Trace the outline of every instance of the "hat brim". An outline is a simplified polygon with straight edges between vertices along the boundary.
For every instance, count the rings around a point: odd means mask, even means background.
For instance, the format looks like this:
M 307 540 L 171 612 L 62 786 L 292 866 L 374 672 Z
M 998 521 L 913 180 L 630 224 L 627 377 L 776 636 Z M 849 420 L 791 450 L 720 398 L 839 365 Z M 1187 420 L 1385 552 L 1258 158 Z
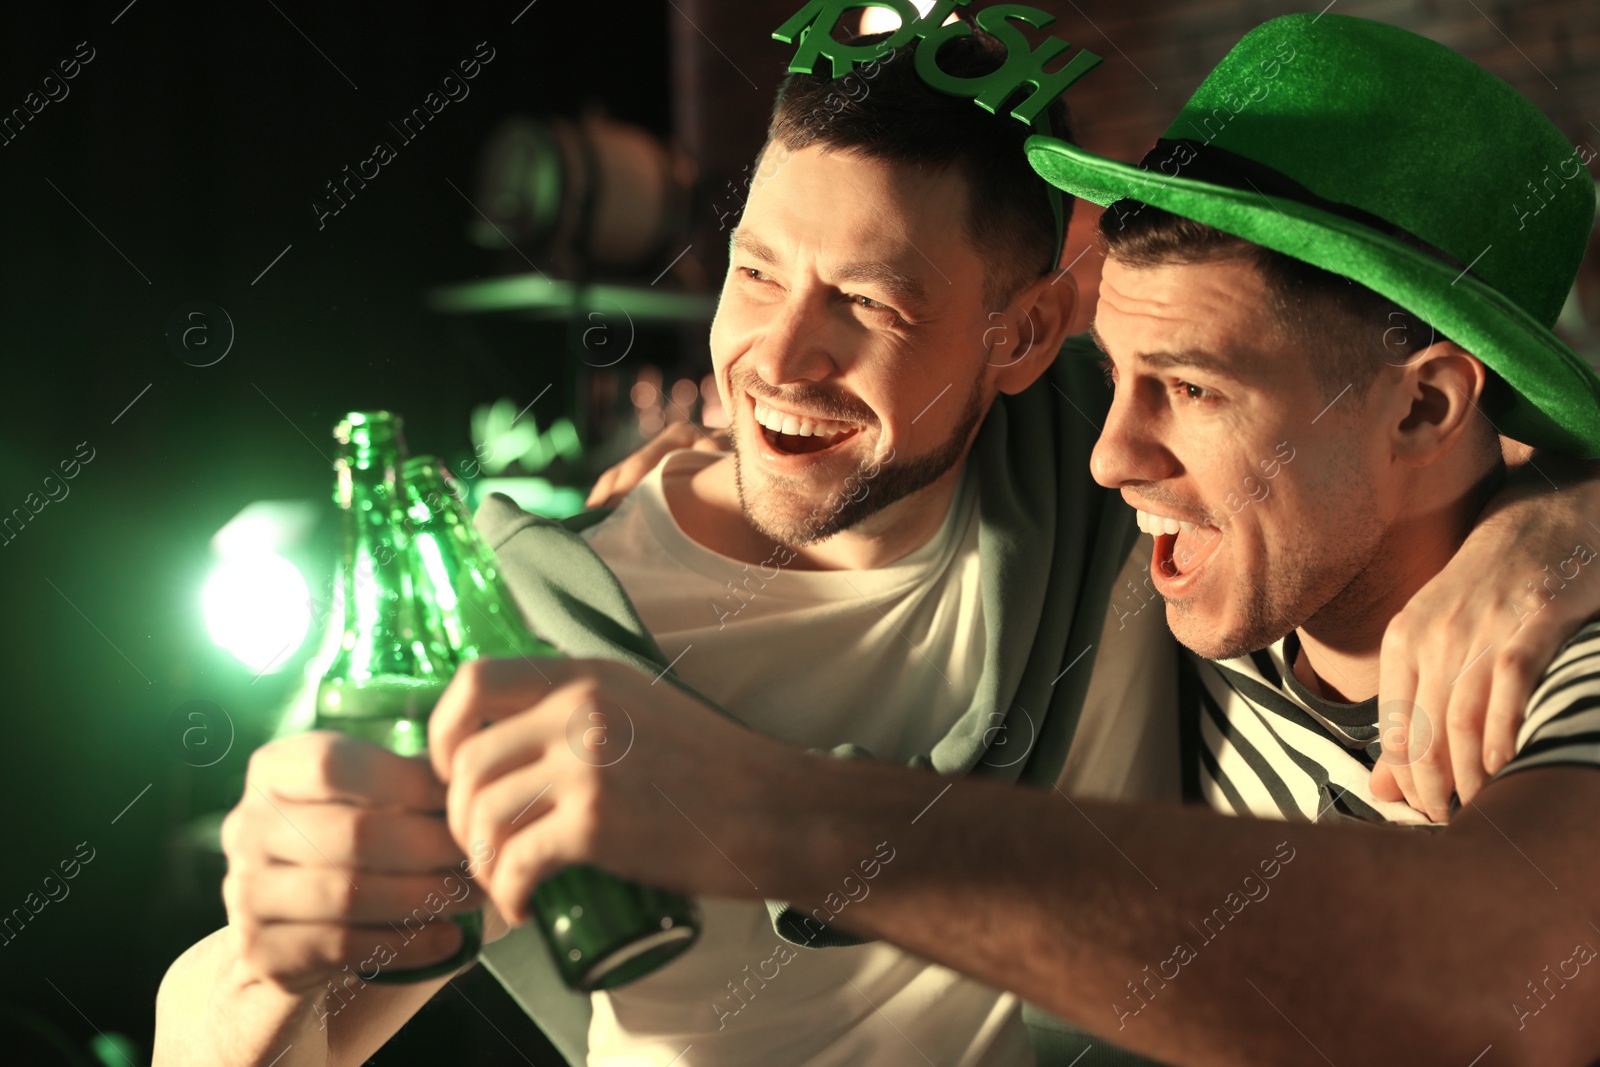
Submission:
M 1298 201 L 1186 178 L 1100 157 L 1059 139 L 1035 135 L 1027 140 L 1025 149 L 1031 166 L 1052 185 L 1103 207 L 1126 197 L 1186 217 L 1354 280 L 1419 315 L 1443 335 L 1480 359 L 1508 385 L 1510 394 L 1494 421 L 1499 433 L 1524 443 L 1590 458 L 1600 456 L 1600 380 L 1571 348 L 1516 304 L 1471 275 L 1361 223 Z

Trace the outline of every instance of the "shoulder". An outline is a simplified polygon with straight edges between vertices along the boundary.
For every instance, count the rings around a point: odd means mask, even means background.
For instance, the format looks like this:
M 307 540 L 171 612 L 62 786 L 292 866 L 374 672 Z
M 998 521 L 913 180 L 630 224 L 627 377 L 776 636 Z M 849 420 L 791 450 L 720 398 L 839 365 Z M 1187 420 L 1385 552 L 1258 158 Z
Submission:
M 1558 676 L 1592 678 L 1600 683 L 1600 620 L 1589 623 L 1563 645 L 1546 671 L 1530 702 L 1535 705 L 1540 702 Z
M 1585 626 L 1560 649 L 1541 679 L 1529 701 L 1528 710 L 1530 719 L 1539 710 L 1558 702 L 1569 703 L 1571 697 L 1578 695 L 1590 697 L 1600 694 L 1600 620 Z
M 1111 394 L 1098 363 L 1101 353 L 1087 333 L 1067 337 L 1052 359 L 1050 366 L 1030 385 L 1018 393 L 999 395 L 991 414 L 999 413 L 1001 418 L 991 420 L 1026 436 L 1046 428 L 1061 439 L 1072 454 L 1086 446 L 1091 447 L 1108 412 Z M 1087 475 L 1087 452 L 1081 458 Z
M 558 529 L 577 534 L 612 515 L 612 509 L 602 508 L 588 510 L 567 518 L 558 520 L 527 511 L 506 495 L 492 492 L 480 504 L 474 516 L 474 526 L 492 548 L 498 549 L 514 536 L 528 529 Z
M 1527 705 L 1526 715 L 1518 732 L 1515 755 L 1495 777 L 1523 768 L 1547 764 L 1600 764 L 1600 621 L 1587 625 L 1563 646 L 1541 679 Z

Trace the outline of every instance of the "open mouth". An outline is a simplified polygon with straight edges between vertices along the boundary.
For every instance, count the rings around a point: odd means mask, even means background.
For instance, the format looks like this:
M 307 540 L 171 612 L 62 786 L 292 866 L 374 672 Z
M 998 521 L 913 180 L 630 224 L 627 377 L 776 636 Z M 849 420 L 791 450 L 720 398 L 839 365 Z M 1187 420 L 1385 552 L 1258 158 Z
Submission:
M 788 455 L 816 454 L 833 449 L 857 434 L 861 429 L 860 424 L 810 417 L 803 417 L 778 411 L 759 401 L 754 401 L 754 417 L 767 443 L 777 452 Z
M 1184 584 L 1215 552 L 1220 542 L 1220 530 L 1213 526 L 1196 524 L 1136 509 L 1136 521 L 1139 529 L 1152 535 L 1155 542 L 1151 565 L 1151 573 L 1157 584 L 1172 587 Z

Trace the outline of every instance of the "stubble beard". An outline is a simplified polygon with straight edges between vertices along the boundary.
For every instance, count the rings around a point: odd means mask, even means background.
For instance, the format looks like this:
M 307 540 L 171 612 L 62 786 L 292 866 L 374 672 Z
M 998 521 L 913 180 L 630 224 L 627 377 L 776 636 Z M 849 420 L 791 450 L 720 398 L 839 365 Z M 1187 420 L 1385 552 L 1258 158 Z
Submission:
M 1384 572 L 1376 564 L 1382 551 L 1382 532 L 1376 522 L 1364 523 L 1360 516 L 1376 516 L 1375 492 L 1366 474 L 1352 466 L 1330 473 L 1312 497 L 1327 503 L 1307 519 L 1268 562 L 1266 580 L 1259 586 L 1243 575 L 1235 578 L 1232 601 L 1243 605 L 1243 620 L 1219 634 L 1211 622 L 1199 618 L 1192 603 L 1167 600 L 1167 621 L 1175 637 L 1193 652 L 1209 660 L 1228 660 L 1263 649 L 1332 609 L 1342 615 L 1361 610 L 1377 591 L 1368 589 L 1363 577 Z M 1271 506 L 1271 498 L 1251 507 Z
M 748 485 L 744 474 L 741 438 L 745 431 L 737 425 L 732 435 L 734 474 L 740 505 L 747 522 L 763 536 L 782 546 L 797 548 L 815 544 L 858 525 L 885 508 L 931 485 L 964 459 L 971 436 L 986 414 L 982 400 L 981 373 L 967 394 L 961 417 L 946 440 L 929 452 L 907 459 L 894 455 L 876 458 L 876 434 L 873 441 L 873 457 L 859 462 L 822 501 L 817 501 L 801 479 L 781 479 L 769 476 L 760 487 Z M 752 423 L 748 432 L 761 434 L 762 428 Z

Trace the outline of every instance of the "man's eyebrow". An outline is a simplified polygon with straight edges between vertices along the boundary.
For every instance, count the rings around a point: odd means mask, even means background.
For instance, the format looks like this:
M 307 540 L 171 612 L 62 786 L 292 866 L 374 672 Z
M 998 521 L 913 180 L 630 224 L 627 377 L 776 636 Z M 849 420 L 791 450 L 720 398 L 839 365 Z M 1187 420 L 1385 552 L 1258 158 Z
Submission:
M 1102 355 L 1109 356 L 1107 349 L 1097 329 L 1095 321 L 1091 320 L 1087 332 L 1097 348 L 1101 351 Z
M 834 281 L 841 283 L 867 282 L 880 286 L 892 297 L 903 303 L 921 308 L 927 305 L 926 288 L 920 280 L 881 261 L 864 261 L 845 265 L 834 273 Z M 782 261 L 776 252 L 756 237 L 741 230 L 734 230 L 731 243 L 732 248 L 768 265 L 778 266 Z
M 780 261 L 778 255 L 768 246 L 755 237 L 740 230 L 735 230 L 732 240 L 732 247 L 748 255 L 769 265 L 777 265 Z
M 1197 369 L 1216 376 L 1238 381 L 1242 379 L 1235 362 L 1202 349 L 1187 349 L 1173 352 L 1164 351 L 1139 353 L 1138 358 L 1142 363 L 1159 370 L 1169 370 L 1179 368 Z
M 867 282 L 879 286 L 900 302 L 920 307 L 926 306 L 927 300 L 926 288 L 920 280 L 880 261 L 866 261 L 845 265 L 833 274 L 837 282 Z
M 1164 351 L 1137 353 L 1136 358 L 1141 362 L 1157 370 L 1168 370 L 1176 368 L 1191 368 L 1236 381 L 1241 380 L 1241 376 L 1234 362 L 1202 349 L 1187 349 L 1171 352 Z M 1092 320 L 1087 331 L 1101 352 L 1109 358 L 1109 351 Z

